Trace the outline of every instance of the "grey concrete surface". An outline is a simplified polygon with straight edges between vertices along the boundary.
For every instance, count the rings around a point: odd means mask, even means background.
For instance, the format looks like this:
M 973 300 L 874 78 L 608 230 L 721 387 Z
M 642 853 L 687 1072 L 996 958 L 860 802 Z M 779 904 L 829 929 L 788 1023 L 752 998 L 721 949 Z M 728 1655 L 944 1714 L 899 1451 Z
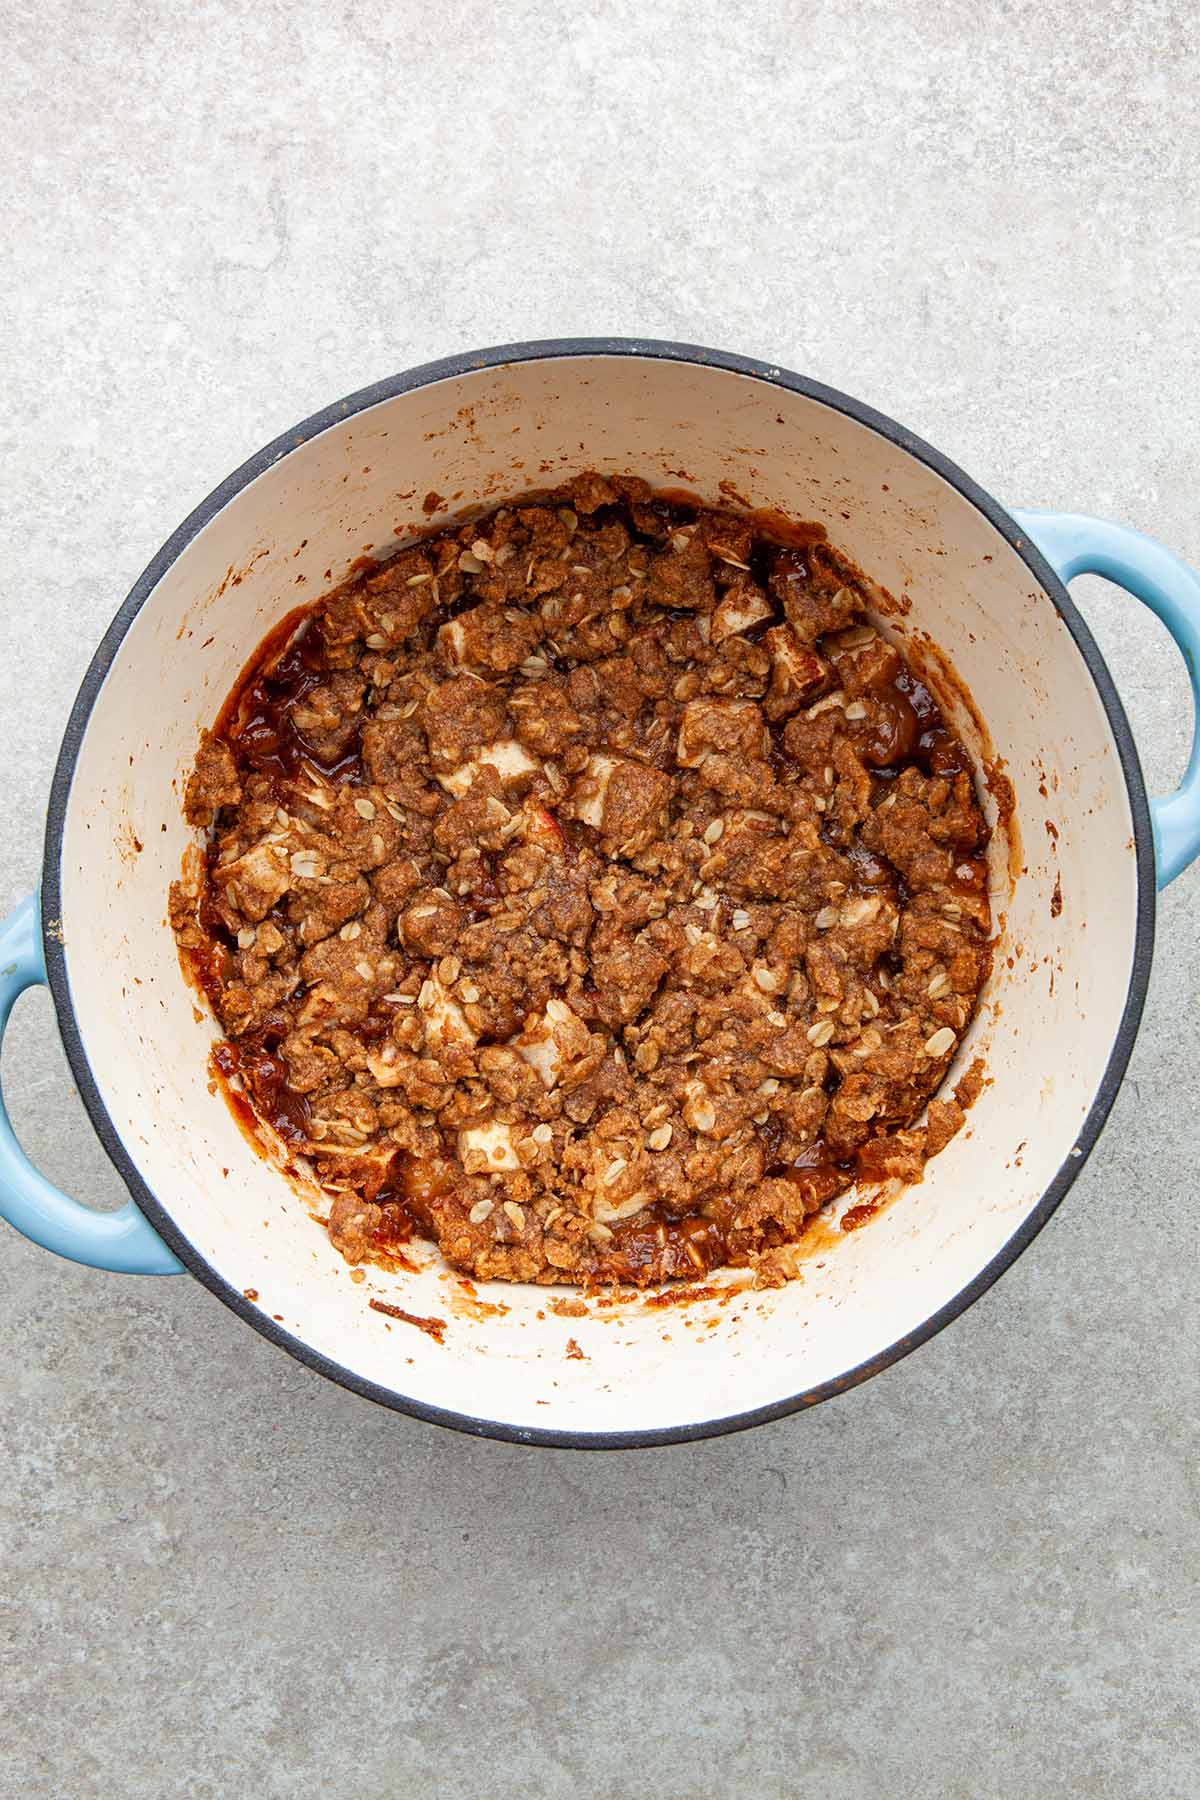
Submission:
M 0 1226 L 0 1792 L 7 1796 L 493 1796 L 910 1800 L 1084 1796 L 1161 1800 L 1197 1795 L 1197 1089 L 1200 884 L 1193 872 L 1165 896 L 1146 1023 L 1107 1135 L 1058 1217 L 1004 1280 L 952 1328 L 893 1371 L 810 1415 L 699 1447 L 598 1457 L 479 1443 L 389 1415 L 326 1384 L 255 1336 L 193 1282 L 106 1277 L 58 1263 Z M 843 387 L 906 421 L 1013 503 L 1065 505 L 1127 519 L 1200 563 L 1200 227 L 1195 13 L 1183 0 L 729 4 L 697 0 L 338 5 L 17 2 L 0 68 L 6 208 L 0 704 L 0 900 L 37 880 L 45 796 L 64 717 L 93 645 L 136 574 L 183 514 L 249 451 L 321 403 L 392 371 L 458 348 L 544 334 L 642 332 L 760 353 Z M 99 1205 L 121 1196 L 71 1088 L 44 994 L 21 1002 L 4 1055 L 5 1087 L 25 1143 L 50 1175 Z M 1182 767 L 1189 730 L 1184 679 L 1164 636 L 1118 594 L 1084 582 L 1079 595 L 1114 666 L 1155 789 Z

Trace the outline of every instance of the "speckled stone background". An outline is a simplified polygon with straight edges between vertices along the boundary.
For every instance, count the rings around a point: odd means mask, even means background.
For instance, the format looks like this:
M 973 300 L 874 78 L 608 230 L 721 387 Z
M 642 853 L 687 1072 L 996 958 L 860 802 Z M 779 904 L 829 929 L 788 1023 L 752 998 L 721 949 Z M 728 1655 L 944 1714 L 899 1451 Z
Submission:
M 1197 1796 L 1197 1071 L 1200 878 L 1191 873 L 1165 895 L 1145 1027 L 1106 1136 L 1064 1207 L 1001 1284 L 928 1347 L 844 1399 L 754 1433 L 688 1448 L 596 1456 L 475 1442 L 383 1412 L 323 1382 L 254 1335 L 195 1283 L 106 1276 L 61 1264 L 0 1226 L 0 1714 L 0 1789 L 6 1797 L 393 1796 L 807 1800 Z M 64 718 L 93 646 L 137 573 L 190 506 L 251 450 L 316 407 L 377 377 L 456 349 L 539 335 L 643 332 L 762 354 L 847 389 L 908 423 L 1012 503 L 1064 505 L 1126 519 L 1200 563 L 1200 39 L 1184 0 L 716 4 L 711 0 L 301 5 L 19 2 L 8 8 L 0 77 L 6 205 L 2 533 L 2 900 L 37 881 L 44 800 Z M 24 1141 L 51 1176 L 98 1205 L 121 1197 L 68 1079 L 45 995 L 21 1002 L 4 1053 L 5 1087 Z M 1125 694 L 1153 789 L 1182 768 L 1189 730 L 1183 673 L 1163 633 L 1124 596 L 1086 582 L 1077 589 Z

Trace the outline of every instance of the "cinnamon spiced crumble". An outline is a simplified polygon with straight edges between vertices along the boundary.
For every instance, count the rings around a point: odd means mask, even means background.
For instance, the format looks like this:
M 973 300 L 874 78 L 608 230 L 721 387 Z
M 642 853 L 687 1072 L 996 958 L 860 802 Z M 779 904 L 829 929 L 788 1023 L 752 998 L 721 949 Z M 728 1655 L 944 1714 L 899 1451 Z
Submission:
M 640 480 L 585 474 L 548 499 L 512 503 L 355 574 L 267 647 L 200 746 L 186 796 L 187 819 L 209 835 L 204 876 L 171 889 L 171 924 L 227 1035 L 214 1056 L 262 1122 L 308 1163 L 331 1197 L 330 1237 L 350 1263 L 379 1257 L 414 1233 L 434 1239 L 452 1265 L 477 1277 L 548 1283 L 657 1282 L 734 1264 L 780 1279 L 808 1217 L 855 1181 L 914 1180 L 960 1126 L 979 1077 L 938 1096 L 991 963 L 985 827 L 967 754 L 898 650 L 872 626 L 854 570 L 818 535 L 793 544 L 771 541 L 752 518 L 665 502 Z

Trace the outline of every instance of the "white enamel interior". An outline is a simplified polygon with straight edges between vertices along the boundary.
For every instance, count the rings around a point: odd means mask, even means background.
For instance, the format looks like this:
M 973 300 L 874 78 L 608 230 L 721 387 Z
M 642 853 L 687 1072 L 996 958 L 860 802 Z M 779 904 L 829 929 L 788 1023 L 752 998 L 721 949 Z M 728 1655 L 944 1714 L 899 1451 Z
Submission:
M 110 1118 L 150 1189 L 212 1269 L 304 1344 L 360 1378 L 419 1402 L 516 1428 L 598 1433 L 662 1430 L 744 1413 L 840 1377 L 920 1326 L 998 1256 L 1070 1155 L 1114 1044 L 1132 970 L 1136 890 L 1131 813 L 1112 733 L 1081 656 L 1048 597 L 985 517 L 943 479 L 881 435 L 828 406 L 755 377 L 651 357 L 586 355 L 482 369 L 416 389 L 346 418 L 273 462 L 205 526 L 167 571 L 123 640 L 90 716 L 70 793 L 62 862 L 62 920 L 71 993 L 83 1043 Z M 250 1147 L 206 1077 L 212 1020 L 196 1016 L 165 920 L 165 898 L 189 837 L 180 813 L 180 789 L 198 737 L 266 630 L 299 601 L 317 598 L 364 550 L 383 551 L 425 519 L 420 501 L 433 489 L 457 507 L 518 492 L 588 467 L 632 472 L 718 500 L 725 480 L 750 502 L 825 523 L 832 539 L 911 610 L 902 628 L 931 636 L 967 683 L 1015 788 L 1025 867 L 1011 893 L 999 840 L 992 889 L 1006 923 L 995 975 L 962 1059 L 983 1053 L 991 1080 L 964 1130 L 915 1186 L 857 1233 L 820 1232 L 803 1279 L 785 1288 L 662 1310 L 624 1303 L 571 1319 L 547 1310 L 553 1290 L 502 1287 L 481 1297 L 508 1310 L 479 1317 L 432 1254 L 418 1274 L 372 1272 L 358 1285 L 298 1196 Z M 444 1343 L 367 1308 L 370 1295 L 448 1322 Z

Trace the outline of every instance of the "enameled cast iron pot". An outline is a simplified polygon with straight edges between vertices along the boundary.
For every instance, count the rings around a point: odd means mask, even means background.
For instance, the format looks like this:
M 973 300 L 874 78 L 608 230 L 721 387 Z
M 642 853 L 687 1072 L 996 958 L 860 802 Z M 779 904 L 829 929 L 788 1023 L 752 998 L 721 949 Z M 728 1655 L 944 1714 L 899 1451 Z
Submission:
M 24 987 L 48 980 L 73 1073 L 99 1136 L 133 1197 L 119 1213 L 96 1213 L 57 1192 L 30 1165 L 0 1116 L 0 1211 L 19 1231 L 57 1253 L 101 1268 L 157 1274 L 187 1269 L 264 1335 L 346 1387 L 419 1417 L 498 1438 L 585 1447 L 663 1443 L 729 1431 L 808 1406 L 886 1367 L 954 1318 L 1018 1256 L 1056 1208 L 1097 1137 L 1125 1070 L 1142 1008 L 1152 949 L 1156 890 L 1185 868 L 1200 844 L 1200 746 L 1176 795 L 1148 807 L 1135 748 L 1111 677 L 1063 584 L 1086 570 L 1114 579 L 1162 617 L 1186 656 L 1195 693 L 1200 652 L 1200 580 L 1166 551 L 1130 530 L 1075 516 L 1011 514 L 936 451 L 860 403 L 771 365 L 681 345 L 627 340 L 571 340 L 494 348 L 420 368 L 358 393 L 304 422 L 234 472 L 176 531 L 132 589 L 97 651 L 71 715 L 52 787 L 41 897 L 21 903 L 2 928 L 0 1028 Z M 503 1288 L 504 1312 L 469 1315 L 458 1284 L 437 1264 L 357 1285 L 300 1198 L 250 1146 L 205 1072 L 213 1021 L 196 1015 L 165 920 L 165 898 L 189 838 L 179 799 L 196 742 L 259 641 L 284 612 L 343 578 L 355 558 L 428 523 L 423 497 L 446 496 L 450 509 L 554 482 L 587 467 L 629 472 L 721 502 L 723 481 L 752 504 L 825 524 L 833 541 L 911 610 L 883 621 L 919 662 L 926 632 L 965 682 L 993 743 L 943 688 L 954 722 L 982 757 L 1003 756 L 1021 840 L 996 832 L 991 886 L 1005 941 L 960 1062 L 982 1054 L 993 1083 L 923 1181 L 853 1234 L 823 1228 L 802 1281 L 671 1312 L 628 1303 L 583 1318 L 557 1317 L 543 1288 Z M 367 1307 L 372 1292 L 414 1314 L 446 1319 L 445 1343 Z

